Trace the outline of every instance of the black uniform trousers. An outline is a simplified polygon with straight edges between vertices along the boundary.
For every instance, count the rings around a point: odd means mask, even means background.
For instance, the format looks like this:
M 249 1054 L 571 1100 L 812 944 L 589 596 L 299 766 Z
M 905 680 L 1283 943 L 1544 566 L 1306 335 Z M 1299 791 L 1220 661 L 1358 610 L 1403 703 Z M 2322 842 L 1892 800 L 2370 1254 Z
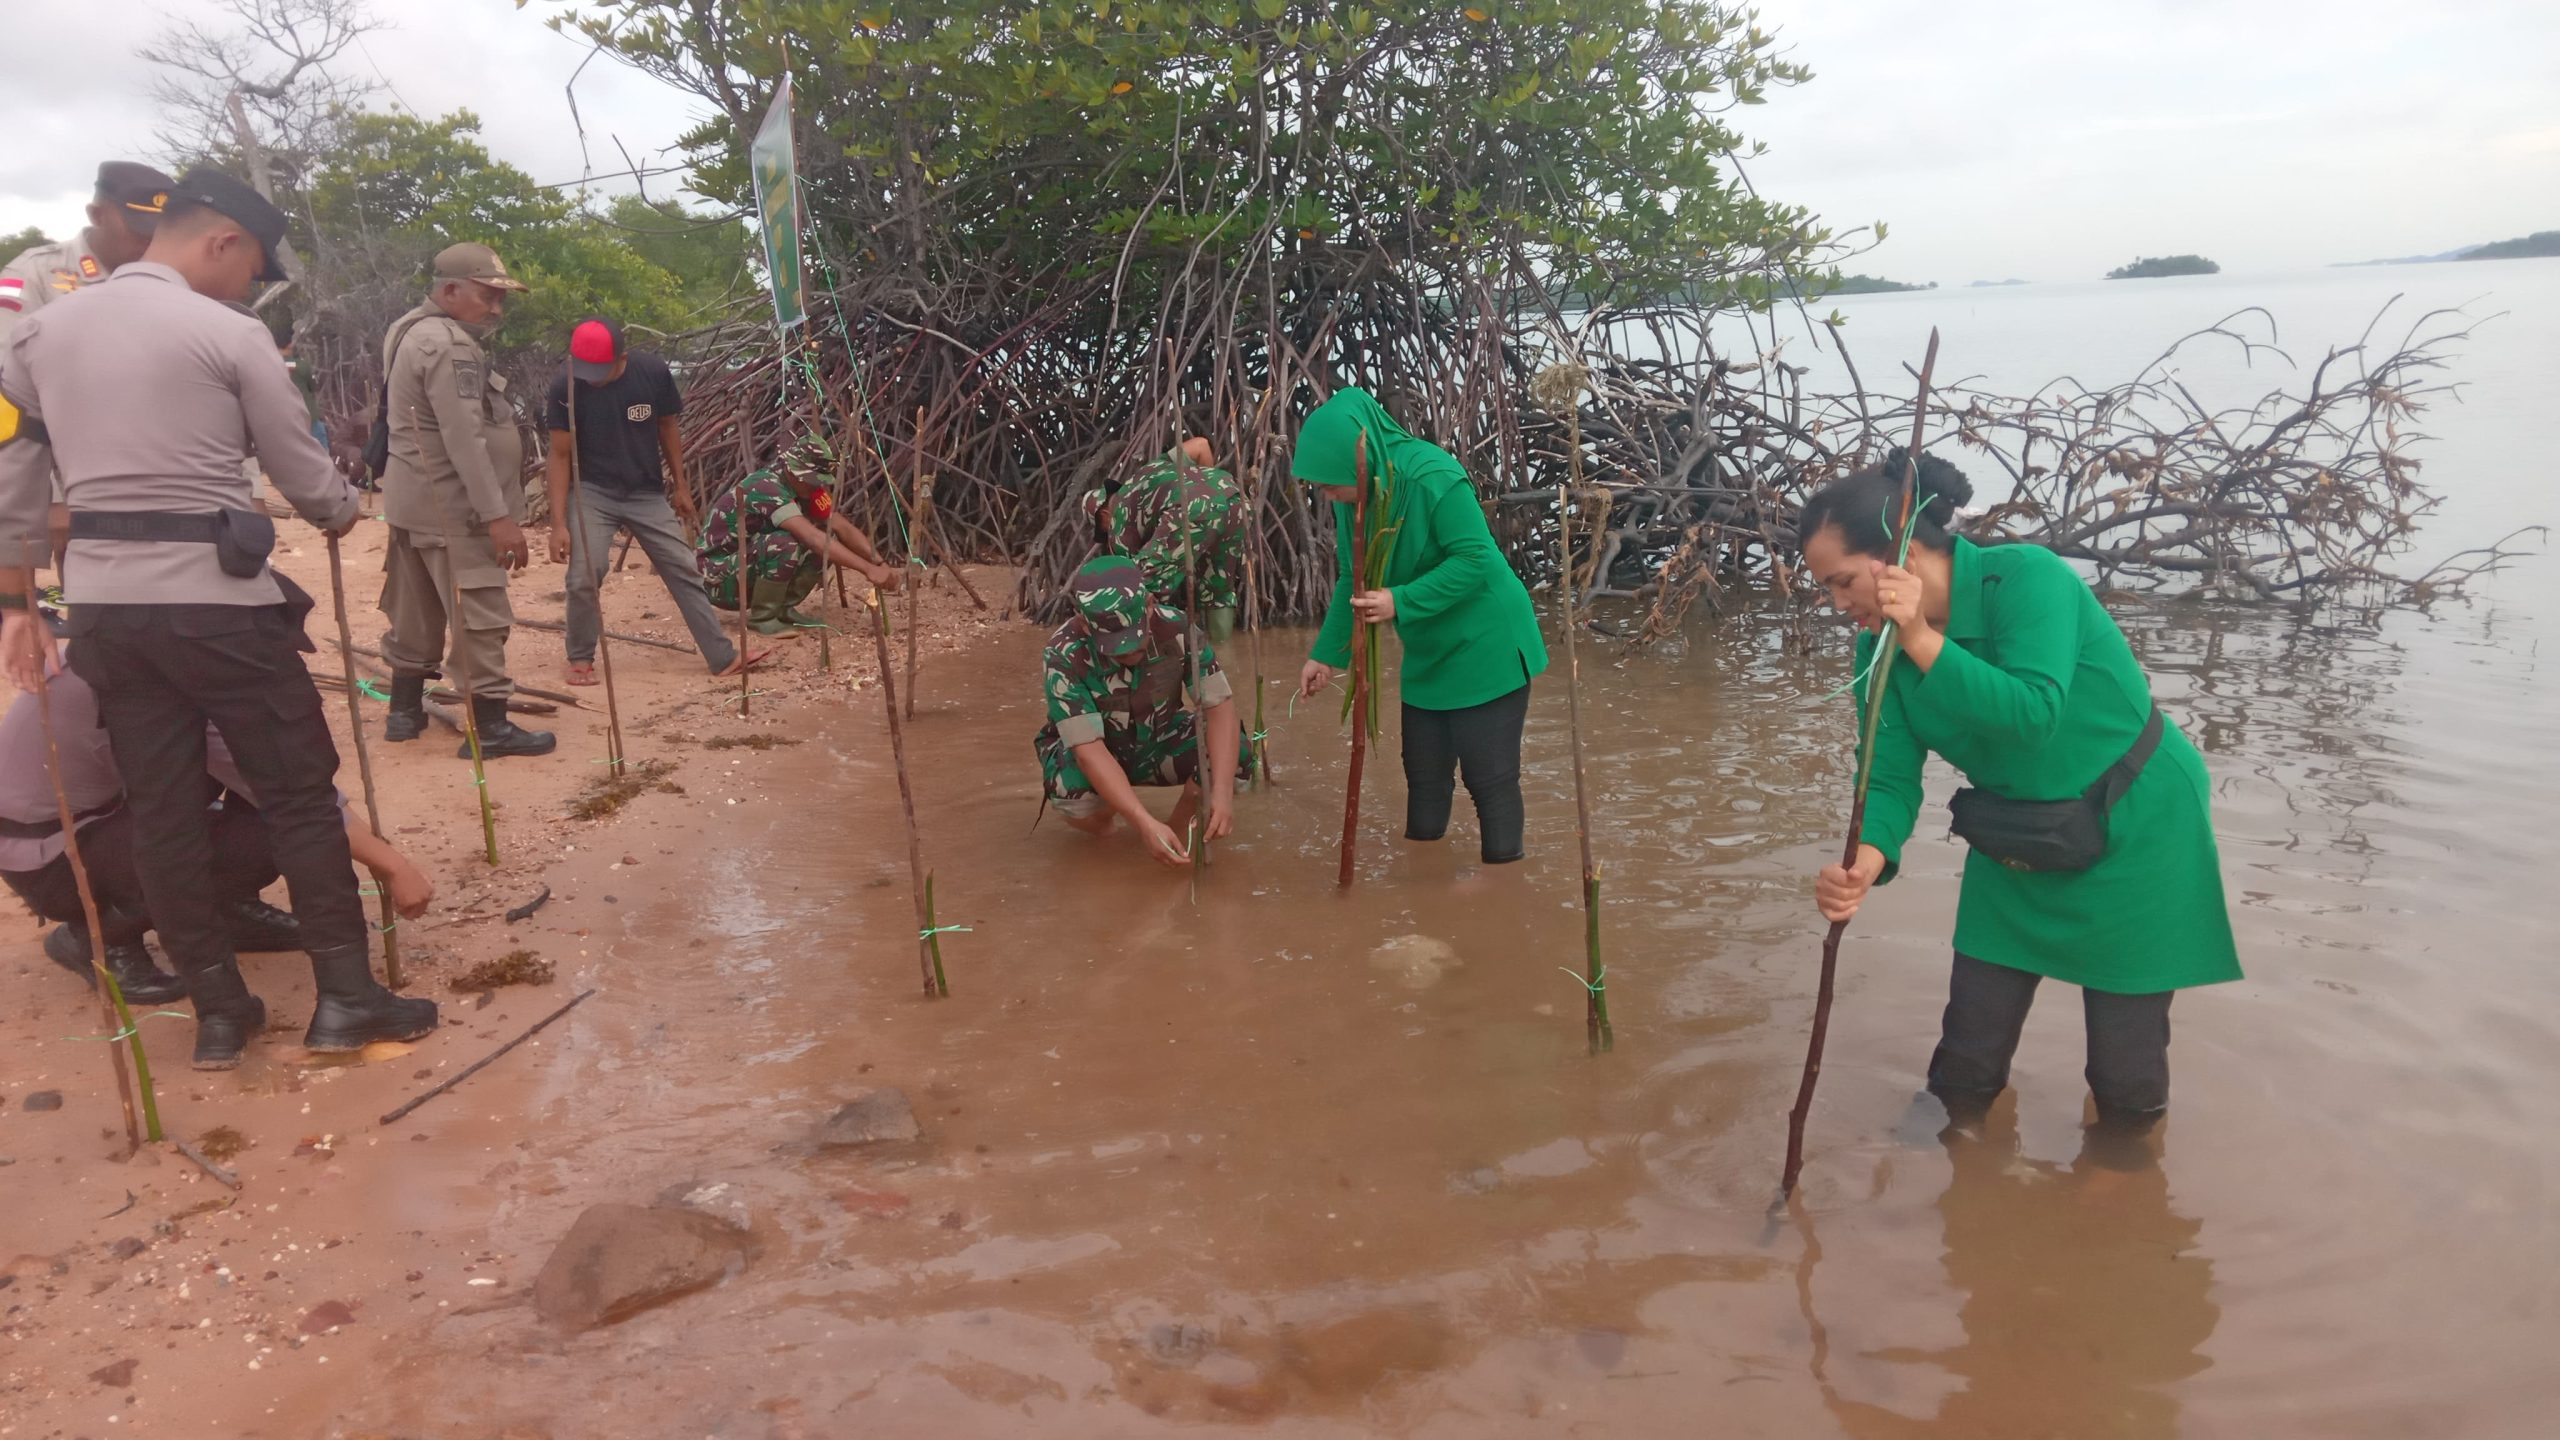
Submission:
M 1945 1102 L 1951 1116 L 1967 1121 L 1988 1107 L 2008 1084 L 2011 1062 L 2041 978 L 2034 973 L 1956 953 L 1940 1041 L 1928 1068 L 1928 1088 Z M 2168 1104 L 2171 991 L 2134 996 L 2082 988 L 2087 1050 L 2085 1075 L 2101 1120 L 2117 1126 L 2147 1126 Z
M 111 943 L 129 943 L 152 928 L 135 860 L 134 830 L 130 808 L 121 808 L 78 829 L 81 855 Z M 227 904 L 255 898 L 279 876 L 261 812 L 234 794 L 209 813 L 217 901 Z M 0 880 L 44 920 L 85 925 L 86 918 L 66 853 L 33 871 L 0 871 Z
M 1525 806 L 1519 778 L 1521 749 L 1530 692 L 1526 683 L 1518 689 L 1488 702 L 1456 710 L 1434 710 L 1407 704 L 1402 705 L 1402 758 L 1407 784 L 1406 838 L 1421 841 L 1441 840 L 1449 824 L 1457 778 L 1462 776 L 1479 818 L 1481 860 L 1488 865 L 1520 860 L 1524 852 Z
M 214 816 L 207 810 L 206 725 L 218 729 L 245 780 L 260 797 L 265 830 L 310 951 L 365 944 L 368 934 L 334 786 L 338 760 L 317 689 L 299 656 L 312 648 L 300 626 L 310 598 L 282 581 L 294 603 L 259 607 L 191 604 L 78 604 L 72 608 L 70 666 L 94 688 L 134 821 L 133 856 L 147 910 L 173 963 L 182 974 L 233 962 L 214 852 Z

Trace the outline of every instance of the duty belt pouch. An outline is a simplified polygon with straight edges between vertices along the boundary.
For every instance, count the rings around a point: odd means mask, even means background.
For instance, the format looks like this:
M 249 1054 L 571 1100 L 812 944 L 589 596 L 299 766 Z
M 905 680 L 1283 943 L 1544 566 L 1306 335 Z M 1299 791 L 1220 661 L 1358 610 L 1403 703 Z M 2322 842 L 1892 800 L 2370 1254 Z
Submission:
M 276 531 L 273 519 L 262 511 L 223 508 L 214 515 L 213 540 L 218 564 L 224 573 L 237 578 L 254 578 L 264 573 L 275 543 Z
M 2078 872 L 2092 868 L 2106 854 L 2109 812 L 2130 788 L 2163 738 L 2166 720 L 2155 705 L 2134 745 L 2077 798 L 2049 801 L 2021 800 L 1974 788 L 1960 789 L 1951 799 L 1952 832 L 1982 854 L 2011 869 L 2029 872 Z

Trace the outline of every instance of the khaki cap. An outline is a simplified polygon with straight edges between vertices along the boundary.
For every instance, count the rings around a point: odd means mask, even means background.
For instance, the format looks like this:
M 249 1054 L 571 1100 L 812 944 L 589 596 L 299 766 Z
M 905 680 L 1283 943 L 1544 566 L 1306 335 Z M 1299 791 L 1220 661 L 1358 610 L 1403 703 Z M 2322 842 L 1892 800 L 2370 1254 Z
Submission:
M 502 290 L 521 292 L 531 288 L 509 274 L 494 250 L 488 246 L 475 243 L 456 243 L 439 252 L 433 261 L 433 274 L 438 281 L 455 280 L 470 280 Z

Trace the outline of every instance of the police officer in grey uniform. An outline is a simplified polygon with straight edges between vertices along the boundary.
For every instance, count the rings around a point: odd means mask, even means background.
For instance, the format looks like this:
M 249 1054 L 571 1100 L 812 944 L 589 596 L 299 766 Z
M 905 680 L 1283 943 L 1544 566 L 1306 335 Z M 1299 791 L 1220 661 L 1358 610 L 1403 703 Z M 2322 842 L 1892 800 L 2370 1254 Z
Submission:
M 89 224 L 74 238 L 26 249 L 0 268 L 0 347 L 4 347 L 16 324 L 52 301 L 101 280 L 121 266 L 141 257 L 163 210 L 172 181 L 159 171 L 136 163 L 116 161 L 100 165 L 95 195 L 88 208 Z
M 384 346 L 389 456 L 380 482 L 389 534 L 381 608 L 392 623 L 383 648 L 394 674 L 386 736 L 390 741 L 416 740 L 426 727 L 423 700 L 427 678 L 442 673 L 467 686 L 480 750 L 490 756 L 545 754 L 556 746 L 552 734 L 521 729 L 508 719 L 506 703 L 514 688 L 506 669 L 505 646 L 514 621 L 506 578 L 527 565 L 522 443 L 504 378 L 490 362 L 478 336 L 501 321 L 507 295 L 525 290 L 487 245 L 450 245 L 435 257 L 429 297 L 391 326 Z M 451 649 L 439 671 L 449 630 Z
M 438 1023 L 435 1003 L 388 992 L 370 974 L 368 932 L 333 783 L 338 761 L 318 693 L 302 660 L 310 596 L 267 566 L 275 532 L 241 467 L 253 449 L 279 492 L 311 523 L 341 535 L 358 520 L 359 500 L 309 435 L 302 404 L 263 324 L 227 306 L 280 278 L 285 216 L 236 177 L 201 167 L 176 184 L 144 258 L 21 323 L 0 360 L 0 389 L 25 415 L 17 437 L 0 448 L 0 564 L 0 663 L 21 688 L 35 688 L 45 652 L 25 604 L 31 568 L 44 553 L 47 477 L 59 468 L 71 513 L 67 580 L 71 668 L 93 688 L 132 812 L 134 859 L 149 911 L 197 1011 L 196 1066 L 230 1069 L 266 1019 L 240 973 L 221 910 L 205 791 L 208 722 L 219 732 L 261 803 L 314 970 L 318 998 L 304 1043 L 315 1051 L 353 1051 L 375 1040 L 419 1038 Z

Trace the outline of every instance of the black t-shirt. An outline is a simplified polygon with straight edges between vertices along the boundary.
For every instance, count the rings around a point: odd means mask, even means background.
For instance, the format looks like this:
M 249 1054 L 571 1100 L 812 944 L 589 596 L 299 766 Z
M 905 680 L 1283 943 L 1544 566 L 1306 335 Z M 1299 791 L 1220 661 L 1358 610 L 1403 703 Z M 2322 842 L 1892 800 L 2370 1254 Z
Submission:
M 624 372 L 618 379 L 603 383 L 579 382 L 577 418 L 578 478 L 600 491 L 625 495 L 662 494 L 664 485 L 657 419 L 681 413 L 682 398 L 668 366 L 656 357 L 635 352 L 627 357 Z M 545 409 L 547 429 L 563 432 L 571 429 L 566 398 L 567 376 L 556 376 L 550 384 Z

